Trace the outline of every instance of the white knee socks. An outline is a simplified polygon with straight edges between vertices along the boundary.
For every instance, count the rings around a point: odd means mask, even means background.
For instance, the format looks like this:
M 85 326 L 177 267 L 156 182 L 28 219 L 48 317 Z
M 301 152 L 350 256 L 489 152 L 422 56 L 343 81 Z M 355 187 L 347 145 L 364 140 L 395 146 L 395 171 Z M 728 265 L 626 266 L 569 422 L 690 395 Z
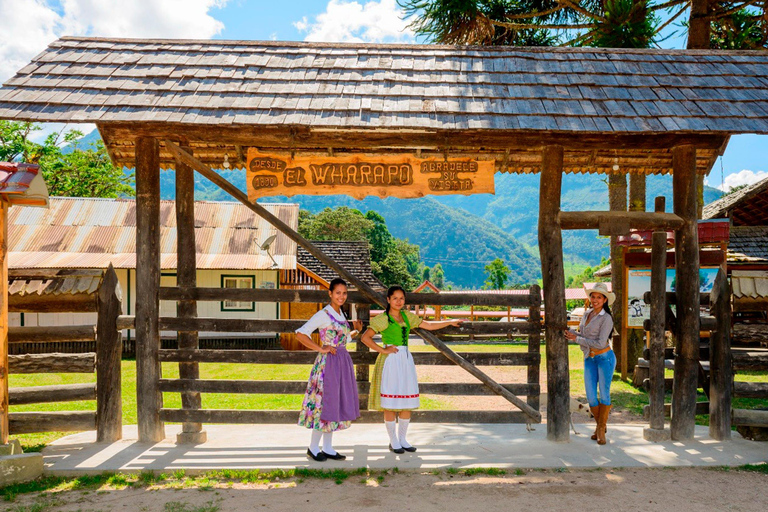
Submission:
M 385 424 L 390 441 L 390 443 L 393 449 L 401 449 L 402 447 L 398 439 L 397 432 L 397 425 L 396 421 L 385 421 Z
M 411 448 L 412 446 L 407 442 L 406 437 L 410 419 L 399 418 L 398 425 L 398 434 L 400 445 L 404 448 Z
M 313 429 L 312 431 L 310 444 L 309 447 L 310 451 L 316 456 L 320 451 L 319 444 L 323 433 L 322 431 Z
M 336 453 L 332 445 L 332 440 L 333 432 L 327 432 L 323 434 L 323 452 L 329 455 L 335 455 Z

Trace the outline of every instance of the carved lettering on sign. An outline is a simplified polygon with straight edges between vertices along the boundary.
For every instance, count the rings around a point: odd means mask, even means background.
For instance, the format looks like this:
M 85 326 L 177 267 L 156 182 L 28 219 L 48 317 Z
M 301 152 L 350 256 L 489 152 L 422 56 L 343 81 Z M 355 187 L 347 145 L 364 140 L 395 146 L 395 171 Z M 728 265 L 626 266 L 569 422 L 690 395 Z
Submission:
M 272 195 L 324 194 L 345 194 L 361 199 L 370 195 L 404 197 L 422 197 L 429 194 L 457 194 L 494 193 L 494 160 L 447 159 L 439 158 L 416 158 L 411 155 L 383 155 L 361 154 L 341 156 L 294 156 L 262 153 L 251 147 L 248 152 L 247 178 L 249 199 L 253 201 L 260 197 Z

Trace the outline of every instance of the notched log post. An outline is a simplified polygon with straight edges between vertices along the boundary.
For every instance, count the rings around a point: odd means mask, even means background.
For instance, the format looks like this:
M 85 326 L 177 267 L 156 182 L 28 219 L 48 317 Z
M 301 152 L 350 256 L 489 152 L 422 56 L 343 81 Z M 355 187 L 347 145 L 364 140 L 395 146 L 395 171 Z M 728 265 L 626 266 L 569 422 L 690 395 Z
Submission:
M 136 223 L 137 227 L 136 256 L 136 293 L 141 299 L 136 301 L 136 320 L 137 412 L 139 442 L 150 443 L 158 442 L 164 439 L 164 427 L 159 415 L 162 404 L 162 397 L 159 387 L 161 368 L 158 356 L 160 346 L 159 323 L 160 237 L 159 143 L 156 139 L 149 137 L 140 137 L 136 143 Z
M 122 439 L 122 406 L 121 383 L 121 365 L 122 345 L 121 334 L 117 327 L 117 318 L 122 314 L 121 293 L 117 276 L 114 269 L 110 264 L 105 274 L 98 292 L 98 311 L 96 344 L 97 358 L 97 442 L 114 442 Z
M 564 150 L 562 146 L 545 146 L 542 152 L 542 170 L 540 180 L 540 203 L 538 232 L 544 290 L 546 355 L 547 361 L 547 384 L 548 388 L 547 403 L 547 438 L 552 441 L 565 442 L 570 441 L 569 422 L 569 402 L 570 394 L 568 344 L 564 334 L 567 325 L 561 227 L 559 221 Z
M 673 188 L 675 213 L 685 221 L 684 226 L 677 230 L 675 243 L 676 259 L 676 269 L 677 333 L 677 346 L 675 362 L 672 407 L 671 432 L 672 440 L 683 441 L 693 439 L 695 427 L 695 412 L 699 362 L 700 303 L 698 226 L 697 220 L 696 161 L 696 150 L 693 145 L 673 147 Z
M 195 218 L 194 191 L 194 170 L 183 162 L 176 162 L 176 197 L 175 201 L 177 233 L 177 287 L 186 290 L 196 288 L 196 274 L 197 268 L 196 257 Z M 207 436 L 200 423 L 185 422 L 182 426 L 182 432 L 177 434 L 177 444 L 200 444 L 206 442 Z M 177 337 L 179 349 L 199 349 L 199 336 L 197 331 L 179 331 Z M 197 302 L 193 300 L 179 300 L 177 304 L 177 317 L 181 319 L 192 319 L 197 317 Z M 181 394 L 182 408 L 196 410 L 202 408 L 201 393 L 193 391 L 186 391 Z M 199 364 L 195 362 L 179 364 L 179 373 L 181 379 L 199 379 Z M 191 148 L 183 149 L 191 154 Z
M 714 439 L 722 441 L 731 439 L 731 404 L 733 381 L 733 375 L 730 337 L 731 319 L 730 288 L 724 268 L 722 266 L 717 275 L 711 294 L 711 313 L 717 320 L 717 329 L 712 334 L 710 341 L 710 414 L 709 435 Z

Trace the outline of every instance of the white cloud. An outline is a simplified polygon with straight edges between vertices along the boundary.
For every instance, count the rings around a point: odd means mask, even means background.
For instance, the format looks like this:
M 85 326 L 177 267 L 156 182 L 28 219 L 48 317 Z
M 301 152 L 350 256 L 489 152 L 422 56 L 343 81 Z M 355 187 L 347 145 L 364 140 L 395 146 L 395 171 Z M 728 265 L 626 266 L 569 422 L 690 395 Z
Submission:
M 3 22 L 0 40 L 0 82 L 7 80 L 54 40 L 63 35 L 116 37 L 181 38 L 207 39 L 219 34 L 224 28 L 224 24 L 209 13 L 214 9 L 225 7 L 227 0 L 0 0 L 0 18 Z
M 707 183 L 725 192 L 735 187 L 742 185 L 751 185 L 768 177 L 768 171 L 753 171 L 745 169 L 745 170 L 725 176 L 724 182 L 719 184 L 714 182 L 712 179 L 708 179 Z
M 308 22 L 306 17 L 293 24 L 300 32 L 308 32 L 305 41 L 326 42 L 413 42 L 414 36 L 413 32 L 407 28 L 407 22 L 403 20 L 404 13 L 399 9 L 395 0 L 370 0 L 364 3 L 351 0 L 330 0 L 324 13 L 318 14 L 313 22 Z

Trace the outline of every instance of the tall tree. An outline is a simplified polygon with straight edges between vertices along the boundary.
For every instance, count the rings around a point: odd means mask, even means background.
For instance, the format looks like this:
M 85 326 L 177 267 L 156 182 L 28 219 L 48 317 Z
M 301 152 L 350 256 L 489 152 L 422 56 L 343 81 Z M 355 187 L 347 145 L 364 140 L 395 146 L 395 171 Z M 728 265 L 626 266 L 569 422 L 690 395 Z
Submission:
M 444 272 L 441 264 L 437 262 L 432 268 L 431 272 L 432 282 L 437 288 L 442 290 L 445 286 Z
M 485 266 L 485 271 L 487 275 L 484 288 L 489 289 L 499 290 L 504 288 L 506 283 L 509 278 L 511 271 L 500 258 L 497 258 L 489 264 Z

